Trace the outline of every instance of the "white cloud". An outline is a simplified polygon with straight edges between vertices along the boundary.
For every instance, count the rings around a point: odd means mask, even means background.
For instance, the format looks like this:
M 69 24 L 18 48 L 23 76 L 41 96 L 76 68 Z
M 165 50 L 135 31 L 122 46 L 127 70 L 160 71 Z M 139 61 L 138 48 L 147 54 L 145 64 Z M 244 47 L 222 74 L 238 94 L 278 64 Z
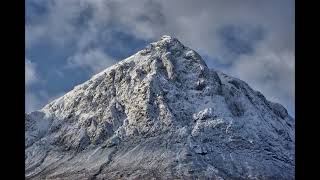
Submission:
M 25 112 L 29 113 L 30 112 L 31 112 L 40 108 L 41 103 L 39 99 L 36 94 L 28 92 L 26 92 L 25 95 Z
M 27 59 L 25 59 L 25 85 L 26 89 L 25 96 L 25 111 L 28 112 L 29 112 L 36 109 L 39 105 L 40 102 L 39 99 L 36 94 L 29 92 L 29 90 L 28 90 L 30 86 L 38 82 L 39 78 L 38 80 L 36 69 L 36 65 L 29 60 Z
M 39 91 L 36 93 L 30 90 L 33 85 L 36 85 L 40 83 L 43 83 L 43 80 L 39 78 L 39 76 L 37 70 L 37 66 L 33 61 L 32 63 L 29 59 L 25 58 L 25 110 L 27 113 L 41 108 L 47 101 L 45 100 L 49 98 L 49 97 L 46 91 L 43 90 Z
M 257 2 L 248 0 L 236 1 L 223 1 L 205 0 L 197 2 L 190 0 L 178 1 L 180 0 L 156 0 L 152 1 L 146 0 L 133 1 L 123 0 L 111 0 L 107 1 L 97 0 L 75 0 L 61 1 L 55 0 L 54 3 L 47 3 L 48 11 L 40 23 L 29 25 L 32 29 L 26 30 L 32 34 L 46 34 L 46 38 L 50 38 L 60 41 L 65 41 L 74 40 L 81 43 L 95 41 L 99 41 L 99 35 L 112 28 L 118 28 L 141 39 L 149 39 L 158 38 L 164 34 L 171 34 L 177 36 L 190 45 L 196 48 L 202 49 L 209 53 L 218 52 L 217 48 L 218 44 L 216 32 L 219 27 L 228 24 L 247 24 L 260 25 L 267 29 L 278 47 L 290 45 L 294 38 L 294 1 L 290 0 L 273 0 Z M 86 35 L 82 37 L 82 32 Z M 283 39 L 288 40 L 283 43 Z
M 85 52 L 81 52 L 77 53 L 69 58 L 68 59 L 68 67 L 73 67 L 71 68 L 78 67 L 89 67 L 92 72 L 96 73 L 102 70 L 115 63 L 116 61 L 104 53 L 101 49 L 97 48 L 95 49 L 91 49 Z
M 36 71 L 36 65 L 29 60 L 27 59 L 25 59 L 25 82 L 26 86 L 30 86 L 29 85 L 33 84 L 38 81 L 38 79 Z
M 30 91 L 27 89 L 26 88 L 25 97 L 25 112 L 28 113 L 32 112 L 33 111 L 41 109 L 44 106 L 48 103 L 52 101 L 65 94 L 65 92 L 61 92 L 50 96 L 46 90 L 41 90 L 36 92 Z
M 255 89 L 261 91 L 269 100 L 283 104 L 285 107 L 289 107 L 294 113 L 295 95 L 295 55 L 291 52 L 284 52 L 277 53 L 273 51 L 270 51 L 265 47 L 258 50 L 255 54 L 251 55 L 247 55 L 243 56 L 238 60 L 230 67 L 229 72 L 235 76 L 247 82 L 251 86 Z

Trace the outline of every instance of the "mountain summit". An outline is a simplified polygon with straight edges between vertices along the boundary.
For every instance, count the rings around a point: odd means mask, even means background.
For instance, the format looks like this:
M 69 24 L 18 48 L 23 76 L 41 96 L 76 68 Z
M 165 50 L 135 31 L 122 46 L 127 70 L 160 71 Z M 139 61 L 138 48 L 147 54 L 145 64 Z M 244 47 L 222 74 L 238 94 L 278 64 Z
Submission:
M 95 75 L 91 79 L 75 88 L 61 97 L 53 101 L 40 110 L 25 115 L 26 126 L 25 135 L 25 144 L 26 179 L 33 179 L 194 179 L 294 179 L 294 147 L 295 141 L 294 122 L 282 105 L 268 101 L 261 93 L 252 89 L 244 82 L 218 71 L 209 69 L 198 53 L 182 44 L 178 39 L 168 36 L 163 36 L 160 41 L 152 43 L 144 49 Z

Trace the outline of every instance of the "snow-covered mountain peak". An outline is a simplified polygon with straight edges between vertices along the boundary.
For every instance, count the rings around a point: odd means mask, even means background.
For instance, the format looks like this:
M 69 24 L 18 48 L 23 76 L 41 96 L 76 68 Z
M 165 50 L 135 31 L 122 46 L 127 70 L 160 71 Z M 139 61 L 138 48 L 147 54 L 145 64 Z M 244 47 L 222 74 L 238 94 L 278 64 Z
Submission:
M 160 40 L 156 42 L 150 43 L 156 46 L 167 46 L 171 45 L 172 46 L 176 45 L 182 47 L 183 47 L 183 43 L 182 45 L 181 42 L 176 38 L 168 35 L 165 35 L 161 36 Z
M 153 177 L 163 179 L 209 179 L 292 179 L 294 175 L 294 125 L 286 111 L 281 105 L 270 102 L 260 93 L 252 89 L 245 82 L 222 73 L 208 68 L 200 55 L 193 50 L 185 46 L 178 40 L 169 36 L 164 36 L 158 41 L 152 43 L 144 49 L 95 75 L 89 80 L 47 105 L 43 109 L 26 115 L 26 174 L 27 178 L 44 179 L 48 178 L 89 179 L 101 179 L 106 178 L 115 179 L 128 178 L 149 179 Z

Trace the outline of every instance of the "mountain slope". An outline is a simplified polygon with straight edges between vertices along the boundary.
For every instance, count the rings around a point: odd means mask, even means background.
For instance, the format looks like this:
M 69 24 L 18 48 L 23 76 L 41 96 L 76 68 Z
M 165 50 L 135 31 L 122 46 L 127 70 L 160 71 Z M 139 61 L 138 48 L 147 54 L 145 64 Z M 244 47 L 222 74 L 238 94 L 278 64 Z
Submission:
M 50 103 L 40 110 L 26 115 L 26 179 L 55 179 L 60 178 L 77 179 L 149 179 L 153 177 L 160 179 L 172 179 L 176 178 L 189 179 L 199 178 L 228 179 L 294 179 L 294 122 L 284 107 L 279 104 L 270 102 L 260 93 L 250 88 L 245 82 L 209 68 L 196 52 L 186 47 L 176 39 L 169 36 L 163 36 L 160 41 L 152 43 L 146 48 L 94 76 L 86 82 L 76 87 L 71 91 Z

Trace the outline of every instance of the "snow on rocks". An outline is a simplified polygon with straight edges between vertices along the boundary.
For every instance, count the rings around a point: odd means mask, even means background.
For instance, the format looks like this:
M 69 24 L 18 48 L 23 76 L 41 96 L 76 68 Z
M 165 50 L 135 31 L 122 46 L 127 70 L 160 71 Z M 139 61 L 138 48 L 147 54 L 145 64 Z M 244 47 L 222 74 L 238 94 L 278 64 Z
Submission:
M 26 115 L 26 179 L 102 179 L 106 178 L 115 179 L 149 179 L 153 178 L 164 179 L 286 179 L 294 179 L 294 122 L 282 105 L 270 102 L 261 94 L 251 89 L 247 83 L 215 70 L 209 69 L 199 54 L 184 45 L 177 39 L 169 36 L 163 36 L 159 41 L 152 43 L 144 49 L 95 75 L 88 81 L 77 86 L 71 91 L 50 103 L 38 111 Z

